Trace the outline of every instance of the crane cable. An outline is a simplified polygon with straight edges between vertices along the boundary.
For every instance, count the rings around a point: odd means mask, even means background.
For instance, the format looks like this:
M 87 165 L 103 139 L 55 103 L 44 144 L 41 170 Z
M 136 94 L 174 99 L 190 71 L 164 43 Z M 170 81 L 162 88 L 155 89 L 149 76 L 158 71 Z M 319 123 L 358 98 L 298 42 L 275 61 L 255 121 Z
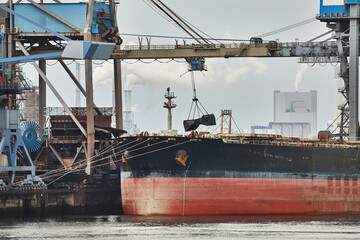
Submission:
M 156 149 L 143 152 L 132 156 L 126 158 L 129 159 L 130 159 L 142 156 L 149 154 L 167 149 L 191 142 L 190 140 L 179 143 L 175 143 L 171 145 Z M 79 164 L 73 169 L 69 171 L 65 172 L 61 175 L 53 175 L 55 178 L 55 176 L 59 176 L 59 177 L 47 184 L 50 185 L 55 182 L 67 175 L 71 173 L 79 172 L 80 171 L 84 171 L 78 167 L 81 167 L 81 164 Z M 95 167 L 99 167 L 108 165 L 112 164 L 109 162 L 105 162 L 107 163 L 103 163 L 95 165 L 92 164 L 90 168 L 94 169 Z M 150 145 L 147 145 L 143 147 L 132 150 L 132 151 L 136 151 L 142 148 L 147 147 L 153 146 L 158 144 L 166 142 L 166 140 Z M 120 162 L 123 160 L 120 158 L 112 162 L 115 162 L 113 163 Z M 123 153 L 121 152 L 119 153 L 115 155 L 120 155 Z M 95 160 L 97 161 L 92 161 L 92 163 L 99 161 L 100 160 Z M 124 149 L 124 151 L 128 149 Z M 146 139 L 145 143 L 147 141 Z M 142 143 L 144 142 L 139 142 Z
M 167 20 L 171 19 L 171 23 L 175 23 L 177 28 L 179 28 L 186 33 L 191 36 L 191 38 L 195 40 L 200 44 L 212 44 L 209 40 L 209 39 L 213 40 L 215 39 L 211 37 L 202 31 L 200 30 L 176 13 L 161 1 L 159 0 L 147 0 L 148 2 L 147 4 L 154 10 L 159 13 L 159 9 L 161 11 L 161 15 L 167 19 L 165 20 Z M 196 29 L 207 36 L 208 38 L 203 37 L 202 35 L 198 33 L 195 29 Z M 150 6 L 151 3 L 154 7 Z
M 194 38 L 182 36 L 174 36 L 166 35 L 168 36 L 162 35 L 146 34 L 128 33 L 122 33 L 121 35 L 129 36 L 142 37 L 160 38 L 164 38 L 164 39 L 168 38 L 173 39 L 192 39 Z M 216 38 L 211 37 L 207 38 L 204 39 L 208 40 L 213 40 L 219 43 L 222 43 L 219 41 L 228 41 L 235 42 L 240 41 L 245 42 L 250 40 L 248 39 L 242 39 L 236 38 L 238 39 L 232 38 Z M 207 35 L 206 33 L 203 34 Z M 199 31 L 201 31 L 200 29 Z
M 194 39 L 200 44 L 203 44 L 189 31 L 190 30 L 186 28 L 177 17 L 177 16 L 170 12 L 165 9 L 160 5 L 153 0 L 151 0 L 149 1 L 164 13 L 174 22 L 184 31 Z
M 263 38 L 266 37 L 282 32 L 298 27 L 314 22 L 319 20 L 315 19 L 317 18 L 312 17 L 312 18 L 296 23 L 279 29 L 269 32 L 256 36 L 259 38 Z
M 160 0 L 157 0 L 164 8 L 166 10 L 175 16 L 184 26 L 185 27 L 191 31 L 199 37 L 203 41 L 207 44 L 211 44 L 212 43 L 207 40 L 201 35 L 190 26 L 187 21 L 183 20 L 185 19 L 181 17 L 181 16 L 176 13 L 166 5 Z M 153 1 L 155 0 L 151 0 Z
M 118 144 L 113 144 L 107 147 L 97 154 L 89 158 L 90 159 L 86 158 L 78 161 L 72 166 L 73 168 L 71 171 L 79 168 L 83 166 L 88 160 L 90 163 L 94 163 L 102 160 L 106 158 L 107 157 L 98 159 L 99 156 L 110 153 L 113 153 L 114 151 L 118 151 L 118 148 L 120 148 L 132 143 L 133 142 L 128 142 L 128 143 L 121 145 L 115 146 Z M 63 167 L 58 169 L 47 172 L 39 176 L 44 179 L 49 178 L 60 173 L 67 172 L 70 170 L 65 167 Z M 144 143 L 145 142 L 141 142 L 131 146 L 131 147 L 126 148 L 127 150 L 135 147 L 139 145 Z M 115 152 L 115 157 L 118 153 L 119 152 Z M 130 152 L 134 150 L 129 151 Z
M 161 15 L 168 21 L 171 19 L 171 24 L 175 23 L 177 27 L 184 31 L 186 33 L 190 35 L 192 39 L 196 40 L 200 44 L 212 44 L 209 40 L 213 40 L 219 42 L 218 40 L 211 37 L 187 21 L 171 9 L 160 0 L 147 0 L 148 4 L 143 0 L 144 2 Z M 266 37 L 282 32 L 298 27 L 317 21 L 313 16 L 312 18 L 278 29 L 273 31 L 262 34 L 257 36 L 258 38 L 262 38 Z M 205 38 L 196 31 L 195 32 L 194 28 L 199 31 L 203 34 L 209 38 Z M 201 43 L 200 39 L 203 41 Z M 198 37 L 193 36 L 197 35 Z M 153 6 L 149 5 L 152 4 Z M 165 14 L 167 17 L 166 19 Z
M 171 24 L 185 33 L 187 33 L 172 21 L 162 12 L 150 3 L 149 0 L 143 0 L 143 2 L 149 6 L 151 8 L 158 14 Z M 151 35 L 135 35 L 138 36 L 152 37 Z M 124 35 L 126 34 L 121 34 Z

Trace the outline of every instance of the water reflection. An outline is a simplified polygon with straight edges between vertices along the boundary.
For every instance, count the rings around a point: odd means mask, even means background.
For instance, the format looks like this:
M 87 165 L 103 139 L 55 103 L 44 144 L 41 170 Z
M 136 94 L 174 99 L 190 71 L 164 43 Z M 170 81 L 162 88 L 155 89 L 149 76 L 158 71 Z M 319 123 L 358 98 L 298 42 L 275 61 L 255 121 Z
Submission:
M 119 216 L 115 215 L 111 216 L 72 216 L 48 218 L 20 219 L 0 219 L 0 239 L 105 239 L 198 239 L 310 239 L 360 239 L 360 215 L 335 216 L 318 216 L 314 215 L 300 216 L 296 215 L 256 216 L 193 216 L 179 217 L 175 216 L 171 217 L 167 216 Z

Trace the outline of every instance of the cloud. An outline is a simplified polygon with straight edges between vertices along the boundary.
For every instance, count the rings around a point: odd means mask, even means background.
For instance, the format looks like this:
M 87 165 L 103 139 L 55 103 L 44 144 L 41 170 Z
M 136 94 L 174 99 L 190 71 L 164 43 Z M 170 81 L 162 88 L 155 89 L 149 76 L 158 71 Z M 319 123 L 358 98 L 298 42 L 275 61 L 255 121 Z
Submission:
M 226 62 L 226 59 L 217 59 L 209 63 L 209 72 L 212 72 L 209 77 L 211 80 L 209 81 L 217 81 L 221 80 L 223 83 L 230 84 L 239 81 L 243 79 L 247 79 L 254 76 L 260 76 L 268 71 L 268 67 L 265 63 L 258 59 L 252 58 L 248 58 L 244 59 L 239 59 L 238 61 Z
M 113 68 L 113 64 L 109 62 L 104 62 L 103 64 L 97 67 L 93 70 L 93 82 L 94 86 L 104 85 L 108 83 L 112 83 L 113 81 L 113 76 L 114 72 Z
M 146 80 L 144 79 L 139 78 L 136 74 L 130 73 L 128 75 L 127 73 L 125 80 L 126 84 L 125 85 L 125 89 L 131 89 L 131 86 L 136 85 L 146 85 Z
M 177 84 L 182 84 L 187 85 L 183 78 L 180 77 L 181 74 L 187 71 L 187 67 L 186 63 L 168 62 L 170 63 L 161 63 L 157 61 L 151 60 L 146 60 L 139 62 L 130 60 L 122 61 L 122 78 L 124 83 L 125 89 L 130 89 L 136 85 L 140 85 L 157 86 L 164 83 L 174 82 Z M 111 84 L 113 80 L 113 64 L 109 62 L 105 62 L 100 66 L 96 67 L 93 74 L 94 82 L 94 86 L 104 85 L 107 84 Z
M 185 68 L 187 67 L 186 63 L 179 63 L 172 61 L 173 62 L 163 63 L 158 61 L 150 60 L 145 60 L 132 64 L 128 64 L 128 61 L 122 63 L 123 69 L 123 78 L 125 82 L 125 89 L 130 89 L 136 85 L 144 85 L 152 87 L 156 87 L 165 84 L 172 83 L 182 85 L 187 85 L 183 78 L 180 77 L 181 74 L 188 70 Z
M 175 84 L 178 86 L 190 86 L 191 82 L 191 76 L 187 69 L 188 68 L 187 64 L 184 60 L 176 61 L 167 61 L 163 60 L 159 61 L 150 60 L 136 61 L 127 60 L 122 62 L 122 76 L 124 84 L 124 89 L 131 89 L 135 86 L 143 85 L 144 86 L 155 87 L 162 86 L 165 84 Z M 220 81 L 226 84 L 230 84 L 243 79 L 247 79 L 255 75 L 263 75 L 268 69 L 267 65 L 259 59 L 251 58 L 247 58 L 232 62 L 226 62 L 226 59 L 209 59 L 206 63 L 208 71 L 204 71 L 202 74 L 198 72 L 194 72 L 196 86 L 203 86 Z M 105 62 L 102 66 L 96 67 L 94 71 L 94 86 L 109 84 L 111 84 L 113 80 L 113 63 Z

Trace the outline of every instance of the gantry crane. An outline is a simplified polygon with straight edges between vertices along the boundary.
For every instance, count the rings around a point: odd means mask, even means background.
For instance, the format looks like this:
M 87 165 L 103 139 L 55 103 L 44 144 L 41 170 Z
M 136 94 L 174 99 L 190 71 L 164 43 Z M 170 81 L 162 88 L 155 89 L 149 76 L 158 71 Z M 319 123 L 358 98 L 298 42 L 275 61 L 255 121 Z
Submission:
M 299 57 L 299 63 L 340 63 L 340 69 L 339 76 L 344 80 L 344 88 L 339 91 L 344 96 L 345 102 L 340 108 L 340 122 L 338 128 L 338 133 L 332 133 L 332 136 L 342 139 L 347 138 L 352 141 L 359 141 L 359 94 L 358 90 L 359 74 L 359 40 L 360 0 L 320 0 L 320 14 L 316 17 L 321 21 L 326 22 L 328 27 L 332 30 L 326 33 L 334 32 L 334 41 L 330 41 L 314 42 L 310 41 L 301 43 L 281 43 L 274 41 L 263 42 L 261 38 L 252 38 L 249 44 L 244 43 L 227 45 L 223 44 L 214 44 L 207 42 L 200 42 L 197 44 L 179 45 L 177 44 L 171 47 L 152 46 L 148 45 L 135 47 L 123 47 L 114 51 L 111 57 L 114 59 L 151 59 L 174 58 L 183 58 L 187 59 L 221 57 L 227 58 L 236 57 Z M 176 15 L 171 15 L 171 19 L 176 18 Z M 158 0 L 161 6 L 162 1 Z M 181 22 L 181 17 L 177 22 Z
M 110 58 L 115 60 L 134 59 L 161 59 L 184 58 L 189 62 L 193 59 L 205 58 L 210 58 L 259 57 L 299 57 L 301 63 L 318 62 L 327 62 L 329 63 L 341 61 L 339 50 L 339 46 L 336 41 L 316 42 L 303 42 L 283 43 L 275 41 L 264 41 L 260 38 L 255 37 L 250 39 L 250 43 L 238 43 L 228 44 L 214 43 L 201 36 L 182 19 L 172 11 L 168 9 L 166 5 L 159 1 L 152 0 L 156 7 L 161 7 L 165 14 L 167 15 L 189 33 L 197 42 L 193 44 L 176 44 L 172 46 L 153 46 L 149 45 L 129 46 L 125 46 L 117 47 L 112 53 Z M 121 113 L 121 94 L 117 94 L 115 104 L 116 111 L 117 127 L 121 127 L 122 118 Z M 117 61 L 114 67 L 115 75 L 115 93 L 121 93 L 119 81 L 120 61 Z M 44 47 L 33 45 L 29 51 L 29 54 L 44 53 Z M 56 49 L 61 51 L 66 44 L 59 44 L 51 47 L 52 49 Z M 343 130 L 347 128 L 346 117 L 345 120 L 341 125 Z M 16 51 L 15 54 L 22 55 L 22 51 Z M 339 135 L 346 135 L 345 130 Z M 344 110 L 345 116 L 349 114 Z M 47 54 L 51 51 L 46 50 Z
M 341 62 L 341 71 L 340 76 L 344 79 L 345 85 L 343 92 L 347 102 L 343 109 L 340 137 L 349 136 L 349 140 L 358 140 L 358 114 L 356 109 L 358 105 L 357 78 L 358 68 L 357 64 L 359 31 L 358 33 L 359 16 L 355 15 L 358 10 L 360 1 L 350 0 L 345 1 L 333 0 L 340 5 L 335 9 L 341 13 L 333 13 L 331 8 L 326 6 L 330 1 L 319 1 L 324 8 L 317 19 L 327 22 L 329 27 L 336 32 L 336 41 L 283 43 L 275 41 L 264 41 L 259 38 L 252 38 L 249 43 L 215 44 L 205 38 L 189 33 L 198 42 L 193 44 L 176 44 L 171 47 L 165 46 L 140 45 L 136 47 L 131 46 L 117 46 L 110 56 L 114 61 L 115 102 L 117 127 L 122 128 L 122 107 L 120 61 L 126 59 L 162 59 L 185 58 L 188 62 L 197 58 L 206 58 L 269 57 L 299 57 L 301 63 L 328 62 L 326 63 Z M 61 64 L 67 56 L 55 52 L 63 52 L 65 47 L 70 41 L 65 40 L 55 43 L 53 38 L 42 44 L 35 44 L 33 36 L 18 32 L 11 32 L 11 38 L 13 42 L 18 38 L 31 45 L 25 51 L 20 45 L 20 50 L 14 48 L 12 53 L 14 57 L 22 56 L 27 53 L 31 55 L 38 54 L 54 54 L 47 59 L 60 59 Z M 94 109 L 92 98 L 91 69 L 86 69 L 87 87 L 81 91 L 87 95 L 87 112 L 92 113 Z M 117 34 L 117 27 L 104 32 L 100 35 L 119 44 L 121 40 Z M 93 135 L 93 120 L 88 115 L 88 129 L 80 127 L 90 143 Z M 70 23 L 62 22 L 75 31 L 69 35 L 75 38 L 82 32 Z M 160 7 L 176 20 L 176 15 L 159 1 Z M 44 56 L 38 55 L 39 59 L 34 57 L 20 58 L 22 62 L 39 60 L 43 60 Z M 184 28 L 190 27 L 179 18 L 176 22 Z M 114 12 L 110 15 L 114 28 L 116 26 L 116 19 Z M 36 4 L 32 1 L 27 0 L 32 4 L 41 9 L 42 4 Z M 113 12 L 114 1 L 109 1 Z M 91 36 L 86 38 L 84 33 L 84 39 L 91 40 Z M 350 55 L 350 65 L 346 60 Z M 94 1 L 89 1 L 89 5 L 94 4 Z M 57 16 L 53 11 L 50 15 Z M 93 151 L 90 144 L 89 152 Z M 91 27 L 87 21 L 87 28 Z M 334 7 L 334 2 L 329 5 Z

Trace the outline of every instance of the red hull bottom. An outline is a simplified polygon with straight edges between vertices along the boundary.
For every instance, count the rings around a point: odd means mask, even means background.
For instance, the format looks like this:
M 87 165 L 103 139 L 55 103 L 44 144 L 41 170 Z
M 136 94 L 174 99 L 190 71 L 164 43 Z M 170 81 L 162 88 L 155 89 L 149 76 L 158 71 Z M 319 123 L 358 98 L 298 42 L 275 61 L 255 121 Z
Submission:
M 124 214 L 133 215 L 236 215 L 269 214 L 302 214 L 306 213 L 335 214 L 350 212 L 360 212 L 360 186 L 358 180 L 312 180 L 290 179 L 257 179 L 235 178 L 122 178 L 121 187 L 123 208 Z

